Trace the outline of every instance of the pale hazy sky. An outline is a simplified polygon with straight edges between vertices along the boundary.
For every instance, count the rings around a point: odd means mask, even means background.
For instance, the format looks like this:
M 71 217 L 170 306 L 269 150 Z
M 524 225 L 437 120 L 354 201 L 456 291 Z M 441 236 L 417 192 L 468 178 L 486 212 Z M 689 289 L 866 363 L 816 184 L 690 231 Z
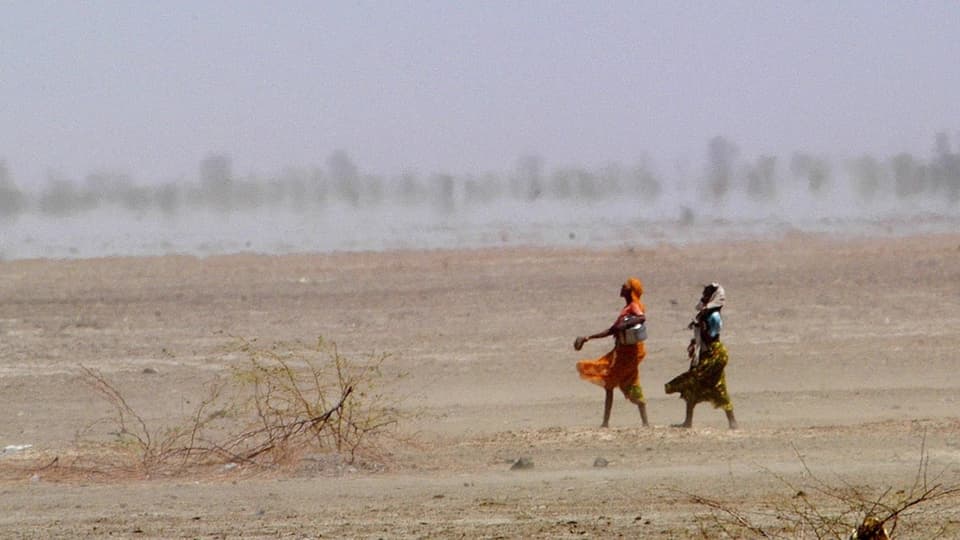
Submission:
M 276 173 L 285 166 L 323 165 L 332 150 L 345 149 L 365 171 L 389 175 L 409 168 L 424 174 L 442 171 L 458 174 L 512 168 L 520 154 L 540 154 L 549 166 L 633 163 L 645 154 L 663 169 L 678 159 L 702 160 L 709 136 L 727 135 L 748 155 L 804 150 L 844 157 L 866 152 L 882 157 L 905 149 L 927 157 L 937 131 L 948 131 L 960 145 L 960 5 L 956 2 L 776 2 L 541 2 L 453 2 L 25 1 L 0 0 L 0 153 L 20 186 L 43 185 L 48 171 L 74 181 L 101 169 L 133 174 L 139 182 L 197 178 L 197 162 L 212 151 L 231 155 L 237 173 Z

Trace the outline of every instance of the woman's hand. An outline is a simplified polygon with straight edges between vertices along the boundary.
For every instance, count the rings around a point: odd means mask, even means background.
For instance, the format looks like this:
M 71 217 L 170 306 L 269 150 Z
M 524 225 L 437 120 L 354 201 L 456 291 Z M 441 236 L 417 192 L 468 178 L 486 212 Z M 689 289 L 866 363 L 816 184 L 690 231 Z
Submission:
M 580 336 L 579 336 L 575 339 L 574 346 L 575 350 L 580 351 L 585 343 L 588 341 L 588 338 Z

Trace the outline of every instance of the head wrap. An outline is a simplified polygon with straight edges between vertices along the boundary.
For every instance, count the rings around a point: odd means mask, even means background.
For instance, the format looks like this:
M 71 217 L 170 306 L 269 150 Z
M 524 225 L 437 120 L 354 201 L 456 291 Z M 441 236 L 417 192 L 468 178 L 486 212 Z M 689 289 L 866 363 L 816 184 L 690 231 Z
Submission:
M 703 303 L 702 299 L 697 305 L 696 308 L 698 312 L 707 309 L 722 308 L 725 302 L 725 293 L 723 288 L 718 282 L 713 282 L 704 288 L 713 288 L 714 290 L 707 302 Z
M 638 278 L 632 277 L 625 282 L 623 286 L 627 289 L 631 291 L 631 298 L 632 302 L 640 303 L 640 298 L 643 293 L 643 286 L 641 281 Z

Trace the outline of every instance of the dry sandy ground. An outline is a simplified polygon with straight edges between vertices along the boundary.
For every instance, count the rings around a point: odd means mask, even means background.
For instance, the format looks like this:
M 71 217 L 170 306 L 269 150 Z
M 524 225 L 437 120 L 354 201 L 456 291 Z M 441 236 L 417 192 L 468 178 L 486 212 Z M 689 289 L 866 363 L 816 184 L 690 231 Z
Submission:
M 719 501 L 768 530 L 788 534 L 790 506 L 802 506 L 801 491 L 827 511 L 844 507 L 817 494 L 817 483 L 878 496 L 884 489 L 909 489 L 919 470 L 946 486 L 960 482 L 960 235 L 844 240 L 804 236 L 726 245 L 583 251 L 539 249 L 333 254 L 329 255 L 124 258 L 67 261 L 37 260 L 0 263 L 0 448 L 30 444 L 32 448 L 0 454 L 0 537 L 7 538 L 517 538 L 657 538 L 722 537 L 709 508 L 692 500 L 695 495 Z M 231 471 L 163 478 L 96 479 L 30 468 L 30 459 L 74 452 L 78 430 L 109 415 L 110 407 L 81 381 L 80 364 L 103 371 L 152 423 L 176 418 L 200 392 L 200 381 L 227 369 L 222 352 L 231 335 L 268 341 L 331 339 L 347 356 L 389 351 L 382 385 L 401 402 L 405 416 L 395 447 L 378 462 L 282 472 Z M 637 411 L 617 394 L 610 429 L 601 430 L 602 390 L 578 379 L 573 366 L 580 357 L 602 355 L 610 343 L 591 342 L 581 354 L 571 349 L 574 336 L 603 330 L 620 308 L 619 285 L 632 274 L 645 281 L 650 334 L 641 374 L 653 428 L 641 428 Z M 663 383 L 685 367 L 686 325 L 703 282 L 722 281 L 728 294 L 724 337 L 731 355 L 728 381 L 742 430 L 729 432 L 722 413 L 701 404 L 691 431 L 669 427 L 682 418 L 682 401 L 663 393 Z M 931 503 L 900 519 L 899 538 L 960 537 L 960 498 Z M 511 462 L 524 456 L 535 464 L 529 470 L 511 470 Z

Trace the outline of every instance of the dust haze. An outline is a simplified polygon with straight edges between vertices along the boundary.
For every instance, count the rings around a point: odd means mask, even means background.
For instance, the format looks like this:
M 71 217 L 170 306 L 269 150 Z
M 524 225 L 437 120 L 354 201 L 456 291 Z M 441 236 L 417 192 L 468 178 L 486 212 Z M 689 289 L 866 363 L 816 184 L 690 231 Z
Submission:
M 210 154 L 198 163 L 195 178 L 179 182 L 143 183 L 122 173 L 91 173 L 83 179 L 50 178 L 41 189 L 30 191 L 19 188 L 12 170 L 0 163 L 0 225 L 6 230 L 0 255 L 8 259 L 43 257 L 92 257 L 116 255 L 217 254 L 240 252 L 280 253 L 534 245 L 651 245 L 709 238 L 767 238 L 793 231 L 845 234 L 902 234 L 955 230 L 960 214 L 960 150 L 946 132 L 934 135 L 929 155 L 862 156 L 838 159 L 798 151 L 788 156 L 748 155 L 729 139 L 718 135 L 706 141 L 703 159 L 666 167 L 650 158 L 598 167 L 552 167 L 537 155 L 522 156 L 501 171 L 476 175 L 402 172 L 386 176 L 369 173 L 344 150 L 333 151 L 320 166 L 291 166 L 269 175 L 237 175 L 230 155 Z
M 287 252 L 520 245 L 636 245 L 782 234 L 786 231 L 893 233 L 957 229 L 960 77 L 953 68 L 957 16 L 951 4 L 847 3 L 838 6 L 746 4 L 610 2 L 602 5 L 489 2 L 456 7 L 434 2 L 313 5 L 295 2 L 278 9 L 254 3 L 213 1 L 136 7 L 48 2 L 8 3 L 0 7 L 0 95 L 9 106 L 0 107 L 0 256 L 8 259 L 180 253 Z
M 0 537 L 649 538 L 848 536 L 868 512 L 897 508 L 935 483 L 953 495 L 904 510 L 894 538 L 960 538 L 960 389 L 956 351 L 960 350 L 960 87 L 958 4 L 946 2 L 504 2 L 258 2 L 231 0 L 144 2 L 0 1 L 0 410 Z M 283 352 L 323 337 L 349 360 L 390 355 L 368 396 L 403 415 L 383 444 L 349 457 L 336 447 L 290 452 L 277 470 L 228 454 L 171 476 L 152 457 L 203 417 L 233 416 L 207 400 L 211 377 L 238 380 L 236 338 Z M 576 362 L 609 352 L 613 340 L 595 340 L 577 352 L 574 337 L 602 329 L 623 306 L 618 288 L 628 274 L 642 278 L 649 333 L 640 381 L 648 405 L 650 428 L 618 393 L 608 428 L 599 429 L 605 392 L 577 377 Z M 728 430 L 725 415 L 701 404 L 691 429 L 674 429 L 686 407 L 663 384 L 688 369 L 689 322 L 702 284 L 714 281 L 726 289 L 723 340 L 731 355 L 725 376 L 741 430 Z M 101 372 L 118 392 L 106 402 L 83 382 L 86 367 Z M 128 409 L 153 445 L 125 428 Z M 693 495 L 721 501 L 706 508 Z

